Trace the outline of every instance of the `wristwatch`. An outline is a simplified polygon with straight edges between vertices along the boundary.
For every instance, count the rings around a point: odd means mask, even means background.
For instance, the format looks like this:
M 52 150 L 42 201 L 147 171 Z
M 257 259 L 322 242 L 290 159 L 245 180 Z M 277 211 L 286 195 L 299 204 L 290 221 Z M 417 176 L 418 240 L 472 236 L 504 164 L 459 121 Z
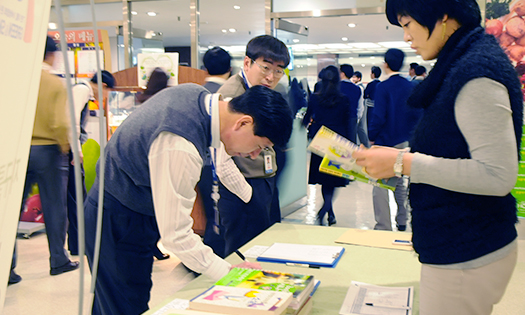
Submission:
M 400 178 L 404 175 L 402 174 L 403 168 L 403 157 L 406 152 L 406 150 L 400 150 L 398 154 L 396 160 L 396 161 L 393 167 L 394 172 L 396 177 Z

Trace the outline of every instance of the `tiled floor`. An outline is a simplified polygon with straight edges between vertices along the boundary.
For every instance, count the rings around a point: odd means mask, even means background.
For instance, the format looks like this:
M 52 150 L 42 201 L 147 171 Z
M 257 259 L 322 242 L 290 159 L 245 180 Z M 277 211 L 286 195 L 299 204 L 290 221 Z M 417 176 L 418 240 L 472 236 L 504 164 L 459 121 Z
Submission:
M 79 309 L 83 310 L 83 314 L 88 314 L 90 297 L 89 293 L 83 294 L 83 306 L 79 308 L 79 270 L 56 276 L 49 276 L 49 270 L 47 241 L 44 233 L 34 234 L 30 239 L 19 238 L 17 242 L 19 251 L 19 261 L 16 270 L 23 278 L 22 282 L 8 287 L 4 307 L 0 314 L 13 315 L 25 315 L 29 314 L 48 315 L 61 315 L 80 314 Z M 354 182 L 344 188 L 340 188 L 334 201 L 334 209 L 339 227 L 353 227 L 365 229 L 372 229 L 374 225 L 374 219 L 372 207 L 371 185 Z M 155 261 L 152 278 L 154 283 L 151 295 L 150 305 L 156 305 L 166 299 L 180 288 L 193 279 L 193 275 L 188 273 L 183 267 L 178 259 L 172 255 L 170 259 L 162 261 Z M 322 205 L 322 199 L 319 186 L 308 186 L 307 205 L 286 217 L 283 223 L 306 224 L 314 224 L 315 216 Z M 86 263 L 83 271 L 85 292 L 89 292 L 90 276 Z M 525 224 L 519 224 L 520 238 L 525 240 Z M 493 314 L 507 314 L 502 312 Z

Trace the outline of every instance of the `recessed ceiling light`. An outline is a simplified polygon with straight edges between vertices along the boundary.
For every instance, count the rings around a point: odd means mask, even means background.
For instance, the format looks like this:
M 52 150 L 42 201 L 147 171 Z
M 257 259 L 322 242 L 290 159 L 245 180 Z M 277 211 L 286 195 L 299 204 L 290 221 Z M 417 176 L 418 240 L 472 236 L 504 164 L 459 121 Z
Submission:
M 371 59 L 375 59 L 375 57 L 373 56 L 371 57 L 369 58 Z
M 215 46 L 210 45 L 209 47 L 208 45 L 208 49 L 211 49 Z
M 321 11 L 319 10 L 313 10 L 313 15 L 314 17 L 318 17 L 321 16 Z
M 57 29 L 57 27 L 56 23 L 49 23 L 48 26 L 49 29 Z
M 352 28 L 356 27 L 356 24 L 354 23 L 350 23 L 349 22 L 348 27 Z
M 155 16 L 158 14 L 155 12 L 151 11 L 146 13 L 148 14 L 146 15 L 151 16 Z
M 300 41 L 299 39 L 293 39 L 293 42 L 296 43 Z
M 222 29 L 222 30 L 223 33 L 227 33 L 227 30 L 226 29 Z
M 135 11 L 131 11 L 131 12 L 132 15 L 136 15 L 139 14 Z
M 241 7 L 238 5 L 234 5 L 233 8 L 237 10 L 239 10 Z
M 348 39 L 349 38 L 345 37 L 340 38 L 344 41 L 348 41 Z
M 365 64 L 361 64 L 362 67 L 365 67 Z
M 236 31 L 236 29 L 232 28 L 231 29 L 230 27 L 229 32 L 235 33 Z

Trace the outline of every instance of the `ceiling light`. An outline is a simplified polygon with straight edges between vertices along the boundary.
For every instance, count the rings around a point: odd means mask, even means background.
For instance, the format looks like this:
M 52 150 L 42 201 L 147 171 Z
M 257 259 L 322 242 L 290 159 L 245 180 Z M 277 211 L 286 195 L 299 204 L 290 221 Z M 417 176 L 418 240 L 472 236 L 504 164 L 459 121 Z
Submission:
M 232 28 L 231 29 L 230 27 L 229 32 L 234 33 L 236 32 L 236 29 Z
M 396 48 L 409 47 L 411 46 L 407 43 L 403 41 L 391 41 L 387 42 L 379 42 L 378 44 L 384 47 L 389 48 Z
M 319 10 L 313 10 L 313 15 L 314 17 L 318 17 L 321 16 L 321 11 Z
M 295 43 L 297 43 L 301 40 L 297 39 L 293 39 L 294 44 Z
M 57 29 L 57 27 L 56 23 L 49 23 L 48 26 L 49 29 Z
M 349 38 L 345 37 L 340 38 L 344 41 L 348 41 L 348 39 Z
M 227 33 L 227 30 L 226 29 L 222 29 L 222 30 L 223 33 Z
M 135 11 L 131 11 L 131 12 L 132 15 L 136 15 L 139 14 Z
M 234 5 L 233 8 L 237 10 L 239 10 L 241 7 L 237 5 Z
M 210 45 L 209 47 L 208 45 L 208 49 L 211 49 L 215 46 Z
M 373 56 L 371 57 L 369 58 L 371 59 L 375 59 L 375 57 Z
M 361 64 L 362 67 L 365 67 L 365 64 Z
M 356 24 L 354 23 L 350 23 L 349 22 L 348 27 L 352 28 L 356 27 Z
M 148 12 L 147 13 L 148 16 L 152 16 L 152 17 L 157 15 L 158 14 L 152 11 Z
M 353 47 L 363 49 L 373 49 L 380 48 L 382 47 L 374 43 L 368 42 L 363 42 L 361 43 L 352 43 L 348 45 L 351 45 Z

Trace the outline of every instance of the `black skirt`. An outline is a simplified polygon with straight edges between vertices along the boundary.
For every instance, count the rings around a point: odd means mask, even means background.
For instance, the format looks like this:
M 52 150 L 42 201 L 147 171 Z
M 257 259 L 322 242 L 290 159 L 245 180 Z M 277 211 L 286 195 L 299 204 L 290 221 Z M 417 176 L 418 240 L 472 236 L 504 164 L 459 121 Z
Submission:
M 308 184 L 318 184 L 335 187 L 342 187 L 346 186 L 350 181 L 344 178 L 323 173 L 319 171 L 319 167 L 322 161 L 321 157 L 317 155 L 312 153 L 311 155 Z

